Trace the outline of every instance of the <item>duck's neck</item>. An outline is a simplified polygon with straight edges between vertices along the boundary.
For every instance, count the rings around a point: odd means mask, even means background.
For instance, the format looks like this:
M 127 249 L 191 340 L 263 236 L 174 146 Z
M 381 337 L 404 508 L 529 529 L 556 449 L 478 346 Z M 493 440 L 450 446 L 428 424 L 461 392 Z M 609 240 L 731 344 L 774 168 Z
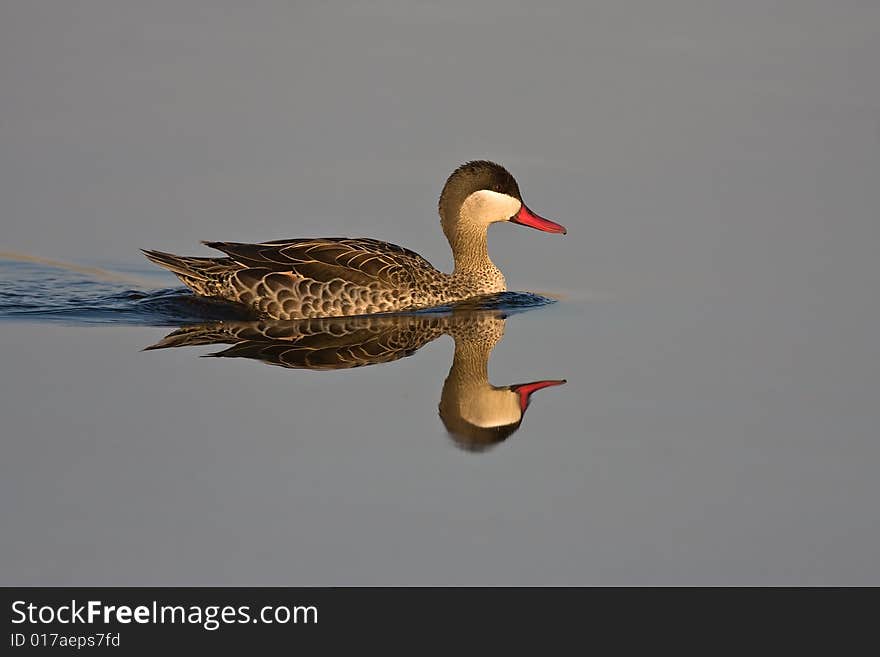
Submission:
M 454 266 L 453 277 L 470 288 L 477 294 L 498 292 L 506 290 L 506 282 L 501 272 L 489 257 L 487 242 L 487 230 L 485 226 L 459 226 L 455 233 L 449 237 L 454 259 Z

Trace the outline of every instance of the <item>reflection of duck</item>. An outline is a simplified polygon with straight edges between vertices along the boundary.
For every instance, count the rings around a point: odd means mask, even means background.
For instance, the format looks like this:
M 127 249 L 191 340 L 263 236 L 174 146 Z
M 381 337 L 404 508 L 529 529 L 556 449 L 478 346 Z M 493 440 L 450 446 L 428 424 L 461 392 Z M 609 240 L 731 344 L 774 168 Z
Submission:
M 498 310 L 471 310 L 442 315 L 426 314 L 362 316 L 349 318 L 307 319 L 290 322 L 219 322 L 178 329 L 147 349 L 216 344 L 231 344 L 229 348 L 209 355 L 216 357 L 244 357 L 283 367 L 317 370 L 342 369 L 389 362 L 408 356 L 443 334 L 449 334 L 455 341 L 453 362 L 443 386 L 439 408 L 441 419 L 455 442 L 465 449 L 482 450 L 504 440 L 518 429 L 533 393 L 543 388 L 563 384 L 565 380 L 545 380 L 509 386 L 495 387 L 488 381 L 488 361 L 492 350 L 504 335 L 505 316 Z
M 281 319 L 347 316 L 431 307 L 507 289 L 504 277 L 488 257 L 487 230 L 491 223 L 508 221 L 555 233 L 566 233 L 565 227 L 533 214 L 522 201 L 517 182 L 509 172 L 496 163 L 475 160 L 458 168 L 447 180 L 439 201 L 441 225 L 453 252 L 455 266 L 452 274 L 441 273 L 417 253 L 392 244 L 372 239 L 327 238 L 282 240 L 253 244 L 205 242 L 229 256 L 220 258 L 186 257 L 155 251 L 143 251 L 149 260 L 171 271 L 198 294 L 239 303 L 262 317 Z

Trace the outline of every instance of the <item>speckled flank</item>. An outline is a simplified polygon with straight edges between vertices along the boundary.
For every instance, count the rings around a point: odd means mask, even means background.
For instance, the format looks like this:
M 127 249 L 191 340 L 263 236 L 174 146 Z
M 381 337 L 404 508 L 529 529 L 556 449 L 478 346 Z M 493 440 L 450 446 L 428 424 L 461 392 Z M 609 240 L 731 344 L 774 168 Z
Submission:
M 486 240 L 488 227 L 492 222 L 507 221 L 522 205 L 515 179 L 499 165 L 488 162 L 471 162 L 457 169 L 446 182 L 440 201 L 441 224 L 453 251 L 456 266 L 452 275 L 440 272 L 418 254 L 397 245 L 372 239 L 330 238 L 285 240 L 250 244 L 223 242 L 204 242 L 209 246 L 225 253 L 227 257 L 215 258 L 184 257 L 157 251 L 143 251 L 151 261 L 170 270 L 198 294 L 243 304 L 259 317 L 289 320 L 302 318 L 351 316 L 430 307 L 506 290 L 505 278 L 489 258 Z

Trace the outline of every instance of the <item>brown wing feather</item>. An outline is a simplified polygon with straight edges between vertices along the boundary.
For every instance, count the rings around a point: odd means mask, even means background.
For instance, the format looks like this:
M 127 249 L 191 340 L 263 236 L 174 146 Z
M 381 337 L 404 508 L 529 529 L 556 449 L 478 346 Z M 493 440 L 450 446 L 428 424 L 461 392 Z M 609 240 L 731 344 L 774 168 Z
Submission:
M 291 271 L 309 279 L 325 282 L 338 278 L 365 286 L 378 282 L 387 285 L 400 285 L 412 282 L 412 271 L 434 269 L 426 260 L 414 252 L 396 245 L 372 239 L 324 238 L 320 239 L 300 239 L 248 244 L 225 242 L 204 242 L 207 246 L 220 250 L 243 266 L 279 271 Z

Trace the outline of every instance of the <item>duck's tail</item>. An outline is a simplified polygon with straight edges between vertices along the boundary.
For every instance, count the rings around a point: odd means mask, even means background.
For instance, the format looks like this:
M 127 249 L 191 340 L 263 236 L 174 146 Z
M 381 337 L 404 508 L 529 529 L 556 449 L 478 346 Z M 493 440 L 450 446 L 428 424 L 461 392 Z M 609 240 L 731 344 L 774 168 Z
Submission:
M 144 254 L 150 261 L 171 271 L 177 275 L 200 280 L 207 280 L 204 265 L 213 259 L 207 258 L 185 257 L 165 252 L 154 250 L 141 249 Z
M 182 256 L 160 251 L 141 249 L 145 256 L 152 262 L 171 271 L 186 285 L 198 293 L 207 296 L 220 296 L 218 286 L 223 283 L 224 275 L 237 268 L 231 258 L 214 258 Z

